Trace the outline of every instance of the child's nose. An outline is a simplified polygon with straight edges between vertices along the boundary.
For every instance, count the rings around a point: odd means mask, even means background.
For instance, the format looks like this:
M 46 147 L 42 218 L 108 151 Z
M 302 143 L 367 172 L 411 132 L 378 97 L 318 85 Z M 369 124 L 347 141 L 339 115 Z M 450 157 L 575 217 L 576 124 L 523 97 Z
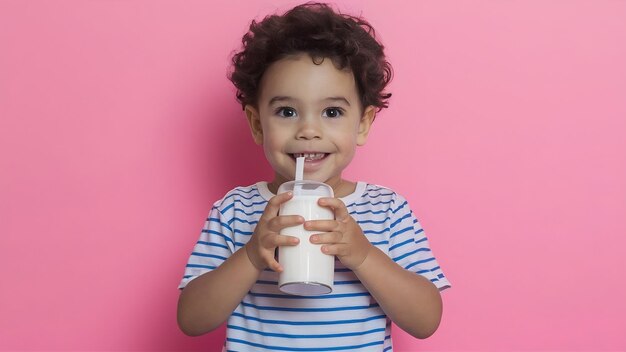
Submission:
M 297 136 L 296 134 L 297 139 L 318 139 L 322 137 L 322 131 L 321 124 L 315 119 L 306 117 L 301 119 L 298 127 Z

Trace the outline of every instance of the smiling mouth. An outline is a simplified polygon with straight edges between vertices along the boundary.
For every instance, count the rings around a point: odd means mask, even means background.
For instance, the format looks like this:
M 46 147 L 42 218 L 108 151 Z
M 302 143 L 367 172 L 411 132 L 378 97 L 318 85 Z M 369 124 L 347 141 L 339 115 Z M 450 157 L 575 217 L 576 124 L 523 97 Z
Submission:
M 299 157 L 303 157 L 305 158 L 305 162 L 309 161 L 315 161 L 323 159 L 330 154 L 328 153 L 293 153 L 289 155 L 294 159 L 294 160 Z

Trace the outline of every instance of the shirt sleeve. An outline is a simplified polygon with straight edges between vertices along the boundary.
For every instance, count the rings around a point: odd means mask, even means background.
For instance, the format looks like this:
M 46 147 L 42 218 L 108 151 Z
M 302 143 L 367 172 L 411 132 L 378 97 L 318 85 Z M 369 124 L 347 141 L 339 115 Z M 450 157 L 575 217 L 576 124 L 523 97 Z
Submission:
M 205 222 L 198 240 L 195 245 L 186 265 L 184 275 L 178 287 L 182 289 L 192 280 L 203 274 L 213 270 L 221 265 L 235 250 L 232 230 L 220 211 L 220 204 L 216 203 L 211 210 L 208 217 Z
M 392 204 L 390 218 L 391 219 L 389 245 L 389 256 L 398 264 L 404 268 L 423 276 L 430 280 L 441 291 L 451 286 L 439 265 L 431 249 L 427 238 L 422 227 L 410 208 L 407 201 L 401 195 L 397 195 Z

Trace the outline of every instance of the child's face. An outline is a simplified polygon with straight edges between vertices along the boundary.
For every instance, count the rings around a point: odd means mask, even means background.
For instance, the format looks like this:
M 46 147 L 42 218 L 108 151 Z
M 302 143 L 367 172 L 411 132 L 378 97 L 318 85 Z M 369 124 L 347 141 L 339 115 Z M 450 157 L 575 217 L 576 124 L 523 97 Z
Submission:
M 352 72 L 337 69 L 328 57 L 319 65 L 314 64 L 308 55 L 302 54 L 285 58 L 275 62 L 266 70 L 260 84 L 260 92 L 257 107 L 246 105 L 246 112 L 256 144 L 263 145 L 265 155 L 275 172 L 274 187 L 295 178 L 296 156 L 306 155 L 303 178 L 327 183 L 337 190 L 342 183 L 341 174 L 353 158 L 357 145 L 363 145 L 366 141 L 369 130 L 375 114 L 375 107 L 371 106 L 362 109 L 355 81 Z

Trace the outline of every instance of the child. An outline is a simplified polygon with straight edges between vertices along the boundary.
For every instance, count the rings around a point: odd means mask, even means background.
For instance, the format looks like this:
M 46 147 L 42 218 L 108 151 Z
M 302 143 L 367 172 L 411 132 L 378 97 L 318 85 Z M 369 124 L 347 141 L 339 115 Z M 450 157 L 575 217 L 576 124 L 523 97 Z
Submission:
M 362 19 L 336 13 L 328 5 L 308 3 L 294 8 L 281 16 L 270 16 L 258 23 L 253 21 L 249 32 L 243 38 L 244 49 L 233 57 L 234 69 L 230 77 L 238 90 L 237 97 L 244 109 L 255 142 L 263 147 L 267 159 L 275 172 L 273 181 L 233 189 L 214 205 L 186 267 L 178 309 L 178 324 L 187 335 L 202 335 L 227 322 L 225 349 L 240 351 L 318 351 L 329 350 L 388 351 L 392 350 L 391 321 L 417 338 L 427 338 L 437 329 L 443 311 L 439 290 L 450 286 L 432 254 L 422 229 L 403 197 L 384 187 L 342 179 L 342 172 L 350 162 L 357 146 L 364 145 L 377 111 L 386 107 L 390 95 L 382 92 L 391 78 L 391 69 L 370 25 Z M 275 258 L 276 247 L 298 245 L 298 238 L 279 234 L 282 229 L 300 224 L 317 234 L 310 237 L 312 243 L 321 244 L 323 253 L 336 256 L 334 292 L 320 296 L 294 296 L 282 293 L 276 284 L 282 268 Z M 304 178 L 327 183 L 333 188 L 336 198 L 322 198 L 318 203 L 333 210 L 336 220 L 304 221 L 300 216 L 278 216 L 279 205 L 292 198 L 291 192 L 275 195 L 280 184 L 295 178 L 295 157 L 305 156 Z

